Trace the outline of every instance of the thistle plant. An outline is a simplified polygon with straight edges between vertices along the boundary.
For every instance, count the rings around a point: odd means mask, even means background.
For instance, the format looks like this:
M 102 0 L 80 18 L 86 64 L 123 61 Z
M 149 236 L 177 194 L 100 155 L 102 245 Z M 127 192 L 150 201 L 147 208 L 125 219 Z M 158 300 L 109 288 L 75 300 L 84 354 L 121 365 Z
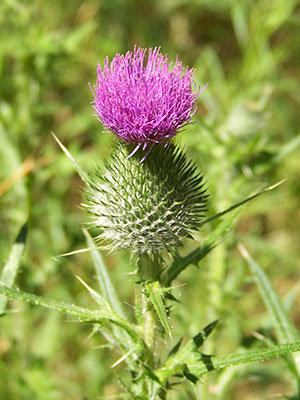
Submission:
M 194 69 L 184 68 L 177 59 L 175 64 L 169 63 L 167 57 L 162 55 L 159 48 L 149 50 L 135 47 L 133 52 L 127 52 L 126 55 L 117 54 L 110 63 L 106 57 L 103 68 L 99 63 L 97 70 L 97 82 L 92 90 L 94 97 L 93 106 L 101 123 L 121 139 L 116 145 L 111 159 L 107 162 L 104 170 L 98 171 L 88 186 L 86 207 L 94 219 L 94 224 L 100 231 L 97 239 L 106 244 L 111 250 L 120 249 L 130 250 L 132 255 L 136 255 L 140 266 L 147 260 L 145 268 L 142 268 L 144 276 L 151 277 L 149 259 L 154 266 L 156 280 L 163 270 L 157 265 L 163 251 L 172 254 L 176 248 L 198 228 L 206 206 L 206 198 L 202 177 L 193 163 L 187 159 L 184 153 L 170 141 L 185 126 L 191 123 L 191 119 L 196 110 L 195 103 L 201 91 L 196 85 L 193 78 Z
M 285 355 L 300 350 L 298 333 L 282 305 L 271 283 L 243 246 L 239 248 L 257 281 L 263 299 L 274 320 L 279 343 L 254 351 L 218 356 L 204 354 L 200 349 L 219 321 L 212 321 L 192 338 L 186 338 L 185 344 L 181 344 L 182 338 L 172 347 L 172 338 L 176 331 L 170 323 L 172 307 L 181 305 L 174 296 L 174 280 L 191 264 L 199 264 L 213 249 L 232 225 L 241 206 L 268 191 L 274 189 L 276 185 L 264 189 L 215 215 L 208 217 L 206 185 L 198 167 L 172 139 L 191 122 L 201 90 L 193 79 L 194 70 L 184 66 L 177 60 L 173 65 L 157 48 L 150 50 L 135 48 L 125 55 L 117 54 L 112 61 L 105 59 L 104 66 L 98 65 L 96 85 L 92 89 L 94 98 L 93 107 L 100 122 L 117 136 L 111 156 L 107 159 L 104 167 L 89 176 L 54 134 L 54 138 L 73 164 L 86 185 L 83 204 L 89 214 L 89 224 L 97 230 L 97 236 L 94 240 L 84 228 L 88 249 L 92 255 L 100 290 L 95 290 L 81 280 L 95 301 L 97 308 L 93 310 L 87 309 L 18 291 L 12 288 L 25 243 L 24 232 L 19 236 L 1 276 L 0 295 L 23 300 L 76 316 L 80 321 L 93 323 L 95 333 L 101 332 L 107 340 L 119 350 L 120 358 L 115 364 L 125 362 L 130 373 L 126 380 L 119 378 L 125 398 L 138 400 L 157 399 L 166 399 L 175 384 L 184 380 L 196 384 L 208 372 Z M 101 256 L 102 247 L 110 251 L 123 250 L 130 252 L 135 276 L 131 286 L 135 288 L 135 315 L 130 318 L 125 312 Z M 178 250 L 205 224 L 214 220 L 217 224 L 209 236 L 190 253 L 180 257 Z M 292 357 L 286 357 L 285 361 L 292 372 L 295 385 L 295 392 L 300 393 L 299 376 Z M 5 315 L 6 297 L 0 297 L 0 313 Z M 163 351 L 167 345 L 168 351 Z

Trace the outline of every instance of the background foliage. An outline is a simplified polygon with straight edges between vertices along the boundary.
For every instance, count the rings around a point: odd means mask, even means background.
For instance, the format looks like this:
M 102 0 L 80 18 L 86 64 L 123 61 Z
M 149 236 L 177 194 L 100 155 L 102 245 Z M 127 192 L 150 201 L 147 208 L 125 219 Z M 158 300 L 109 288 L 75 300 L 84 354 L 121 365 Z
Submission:
M 300 10 L 297 1 L 275 0 L 150 0 L 71 0 L 2 0 L 0 4 L 1 41 L 0 53 L 0 258 L 2 267 L 8 257 L 11 246 L 22 224 L 29 218 L 28 241 L 17 283 L 22 290 L 87 306 L 92 304 L 87 292 L 74 276 L 79 275 L 93 287 L 94 278 L 90 255 L 84 253 L 68 257 L 54 257 L 60 254 L 86 247 L 81 227 L 88 218 L 80 208 L 82 184 L 71 164 L 50 135 L 53 130 L 87 171 L 93 171 L 110 153 L 112 135 L 103 131 L 89 104 L 92 98 L 87 82 L 95 82 L 95 65 L 107 55 L 111 57 L 117 52 L 125 52 L 135 44 L 146 47 L 160 46 L 173 60 L 178 55 L 183 62 L 196 68 L 197 83 L 210 85 L 201 95 L 194 124 L 178 137 L 205 175 L 210 196 L 210 214 L 220 211 L 264 186 L 287 178 L 282 186 L 248 204 L 224 239 L 201 264 L 200 271 L 192 265 L 177 281 L 177 292 L 182 304 L 173 308 L 174 342 L 183 335 L 190 336 L 217 317 L 222 317 L 219 327 L 206 344 L 205 353 L 220 354 L 260 347 L 266 336 L 272 338 L 272 324 L 245 262 L 237 250 L 237 244 L 242 242 L 269 277 L 299 329 L 299 232 L 300 156 L 299 115 Z M 119 394 L 121 390 L 117 378 L 110 367 L 119 355 L 102 346 L 106 341 L 98 334 L 89 339 L 90 326 L 74 323 L 58 314 L 18 302 L 10 302 L 10 313 L 0 320 L 0 399 L 16 399 L 88 399 Z M 171 399 L 264 399 L 270 395 L 292 395 L 291 381 L 282 359 L 212 374 L 194 388 L 188 384 L 172 392 Z M 123 300 L 132 304 L 133 282 L 129 274 L 134 268 L 126 253 L 104 255 Z M 201 242 L 211 231 L 213 224 L 204 227 L 197 239 Z M 195 246 L 195 242 L 188 242 L 183 254 Z M 115 371 L 123 376 L 121 364 Z

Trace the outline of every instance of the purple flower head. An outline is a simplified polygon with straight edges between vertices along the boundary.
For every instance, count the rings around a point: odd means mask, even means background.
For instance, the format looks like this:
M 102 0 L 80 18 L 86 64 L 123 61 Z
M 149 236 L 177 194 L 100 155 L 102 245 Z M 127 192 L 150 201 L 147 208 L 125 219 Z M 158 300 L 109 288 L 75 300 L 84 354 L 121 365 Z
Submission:
M 104 68 L 98 63 L 97 70 L 97 83 L 92 91 L 94 96 L 93 106 L 100 122 L 126 142 L 136 144 L 135 150 L 131 155 L 141 147 L 145 150 L 147 146 L 151 145 L 146 157 L 152 148 L 154 144 L 163 142 L 167 144 L 171 138 L 177 134 L 184 126 L 191 123 L 191 119 L 196 110 L 195 104 L 201 91 L 195 86 L 193 77 L 194 69 L 184 68 L 177 58 L 175 64 L 168 62 L 168 58 L 160 53 L 160 48 L 149 49 L 147 54 L 147 49 L 135 47 L 133 52 L 127 52 L 125 56 L 117 53 L 110 63 L 108 57 L 104 60 Z

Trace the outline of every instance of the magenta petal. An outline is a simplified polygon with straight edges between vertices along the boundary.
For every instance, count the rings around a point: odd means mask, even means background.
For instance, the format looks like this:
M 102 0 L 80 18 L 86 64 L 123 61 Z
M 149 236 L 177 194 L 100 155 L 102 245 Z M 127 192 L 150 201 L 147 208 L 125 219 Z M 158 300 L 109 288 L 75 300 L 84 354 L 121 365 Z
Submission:
M 195 85 L 193 75 L 195 69 L 184 68 L 177 58 L 175 63 L 168 62 L 167 55 L 160 54 L 160 48 L 146 49 L 135 47 L 133 52 L 128 52 L 124 55 L 118 54 L 110 61 L 106 57 L 103 67 L 98 63 L 96 85 L 91 89 L 94 97 L 93 106 L 100 122 L 117 135 L 124 141 L 130 143 L 142 144 L 144 149 L 150 144 L 168 141 L 179 132 L 181 128 L 190 123 L 196 109 L 195 104 L 202 90 Z

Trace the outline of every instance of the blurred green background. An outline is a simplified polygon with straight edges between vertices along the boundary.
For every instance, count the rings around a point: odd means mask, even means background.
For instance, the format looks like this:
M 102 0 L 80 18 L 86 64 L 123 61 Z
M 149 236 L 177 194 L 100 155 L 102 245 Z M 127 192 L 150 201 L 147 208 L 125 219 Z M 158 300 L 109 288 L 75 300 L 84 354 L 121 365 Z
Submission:
M 81 227 L 89 220 L 80 207 L 82 184 L 70 162 L 58 147 L 50 133 L 54 132 L 86 170 L 92 173 L 111 153 L 112 134 L 104 132 L 90 105 L 92 98 L 88 83 L 95 83 L 97 62 L 133 48 L 134 44 L 144 47 L 161 46 L 171 61 L 178 55 L 183 62 L 196 68 L 197 84 L 210 84 L 200 97 L 194 123 L 175 139 L 181 143 L 205 175 L 210 196 L 209 216 L 227 207 L 266 185 L 287 179 L 280 187 L 248 204 L 224 240 L 203 262 L 199 271 L 193 265 L 180 277 L 176 291 L 183 304 L 173 307 L 172 322 L 175 340 L 195 334 L 214 318 L 222 316 L 220 327 L 212 336 L 207 352 L 223 354 L 259 347 L 258 330 L 272 333 L 271 323 L 248 269 L 236 248 L 238 243 L 243 243 L 270 278 L 296 324 L 300 330 L 299 296 L 300 216 L 299 202 L 300 188 L 299 113 L 300 93 L 300 9 L 298 1 L 287 0 L 36 0 L 0 0 L 0 268 L 4 264 L 21 225 L 29 218 L 29 231 L 26 251 L 16 285 L 25 291 L 82 305 L 94 307 L 86 291 L 74 275 L 79 275 L 92 286 L 96 284 L 90 256 L 85 253 L 54 259 L 57 255 L 86 247 Z M 82 400 L 114 396 L 123 392 L 111 367 L 120 354 L 101 347 L 106 341 L 99 334 L 89 338 L 91 328 L 52 312 L 10 300 L 10 313 L 0 319 L 0 400 Z M 293 393 L 290 377 L 282 360 L 274 360 L 266 363 L 210 374 L 194 388 L 188 384 L 176 387 L 169 399 L 264 399 L 270 397 L 282 398 Z M 104 255 L 118 290 L 125 302 L 132 303 L 134 282 L 129 274 L 134 268 L 127 253 Z M 200 241 L 211 231 L 206 225 L 196 239 Z M 189 242 L 182 254 L 198 244 Z M 115 371 L 123 377 L 122 364 Z

